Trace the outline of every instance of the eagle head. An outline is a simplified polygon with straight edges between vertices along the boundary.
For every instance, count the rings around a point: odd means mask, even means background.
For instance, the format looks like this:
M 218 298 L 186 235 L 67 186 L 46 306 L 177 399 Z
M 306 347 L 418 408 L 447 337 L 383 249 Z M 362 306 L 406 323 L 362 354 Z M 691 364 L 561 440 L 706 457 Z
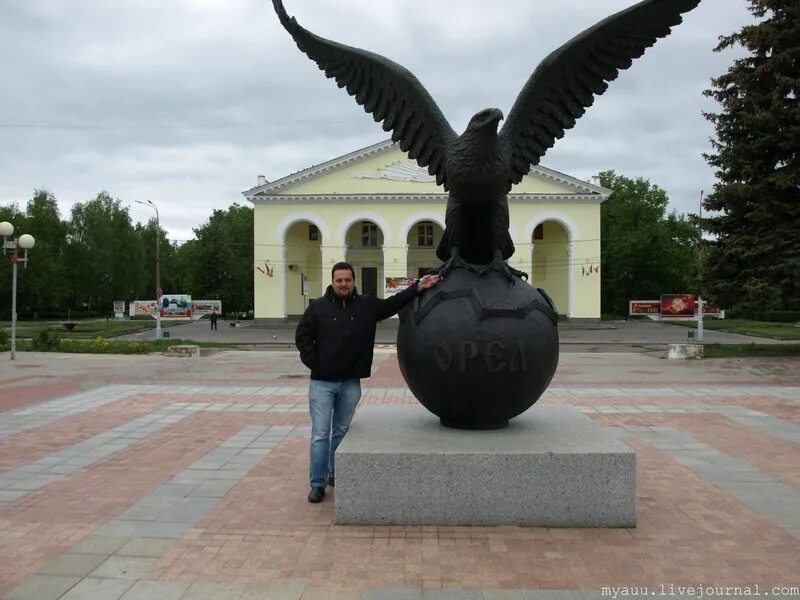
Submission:
M 502 111 L 496 108 L 489 108 L 479 112 L 472 117 L 467 127 L 467 131 L 472 131 L 480 129 L 489 128 L 496 133 L 498 123 L 504 118 Z

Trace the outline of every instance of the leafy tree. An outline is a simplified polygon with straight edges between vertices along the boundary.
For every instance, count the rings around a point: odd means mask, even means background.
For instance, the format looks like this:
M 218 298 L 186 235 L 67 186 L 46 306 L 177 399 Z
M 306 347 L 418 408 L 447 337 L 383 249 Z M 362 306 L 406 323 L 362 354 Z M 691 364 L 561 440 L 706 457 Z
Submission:
M 142 241 L 134 228 L 127 208 L 122 206 L 118 199 L 114 199 L 104 190 L 89 202 L 75 204 L 72 209 L 69 227 L 69 243 L 67 249 L 67 261 L 71 275 L 79 287 L 74 289 L 73 305 L 106 313 L 111 312 L 114 299 L 127 299 L 131 297 L 131 290 L 138 290 L 144 286 L 144 250 Z
M 26 274 L 26 284 L 20 293 L 20 306 L 26 307 L 28 311 L 46 311 L 50 312 L 59 310 L 68 294 L 70 286 L 66 269 L 67 224 L 62 220 L 56 198 L 50 193 L 44 190 L 37 190 L 33 198 L 28 202 L 26 212 L 26 229 L 36 238 L 36 244 L 30 255 L 30 264 Z
M 717 183 L 703 204 L 707 210 L 717 212 L 702 219 L 702 227 L 715 237 L 709 242 L 702 269 L 704 284 L 713 299 L 723 307 L 747 309 L 800 309 L 800 161 L 797 154 L 800 147 L 800 4 L 795 0 L 749 0 L 749 9 L 760 21 L 722 38 L 714 51 L 719 52 L 739 44 L 750 54 L 735 61 L 726 74 L 712 80 L 713 88 L 704 93 L 721 103 L 722 113 L 705 115 L 715 125 L 716 137 L 712 142 L 714 153 L 706 155 L 707 162 L 716 168 Z
M 167 293 L 181 293 L 182 287 L 178 283 L 176 247 L 170 243 L 166 232 L 162 227 L 157 230 L 155 217 L 144 225 L 137 223 L 135 228 L 137 234 L 142 241 L 144 254 L 142 285 L 136 290 L 135 297 L 142 299 L 155 299 L 156 281 L 156 236 L 158 235 L 158 242 L 160 266 L 159 270 L 161 287 Z
M 613 192 L 601 208 L 601 250 L 603 270 L 602 299 L 602 312 L 607 315 L 620 316 L 627 314 L 629 299 L 658 299 L 662 293 L 690 292 L 695 290 L 696 265 L 695 252 L 699 243 L 699 232 L 689 219 L 672 211 L 667 215 L 668 197 L 666 192 L 643 178 L 633 179 L 607 171 L 600 174 L 600 184 Z
M 18 270 L 17 312 L 21 314 L 56 310 L 67 292 L 67 275 L 64 270 L 64 250 L 66 242 L 66 225 L 61 219 L 55 196 L 44 190 L 37 190 L 27 204 L 26 211 L 22 212 L 14 205 L 0 208 L 0 221 L 9 221 L 15 226 L 14 237 L 27 233 L 35 237 L 36 245 L 29 255 L 30 261 L 27 268 L 20 263 Z M 11 290 L 11 270 L 7 261 L 3 261 L 0 271 L 0 289 Z M 3 313 L 10 316 L 11 296 L 4 294 L 0 301 Z
M 196 240 L 180 246 L 178 262 L 183 273 L 185 288 L 197 299 L 220 299 L 226 312 L 246 311 L 252 308 L 253 296 L 253 208 L 233 204 L 225 211 L 215 209 L 207 222 L 195 230 Z

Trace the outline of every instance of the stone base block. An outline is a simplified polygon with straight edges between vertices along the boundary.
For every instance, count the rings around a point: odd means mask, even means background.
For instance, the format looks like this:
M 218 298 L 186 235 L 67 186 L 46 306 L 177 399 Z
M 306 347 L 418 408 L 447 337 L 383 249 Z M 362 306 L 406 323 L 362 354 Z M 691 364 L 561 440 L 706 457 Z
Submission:
M 200 357 L 200 347 L 196 345 L 174 345 L 168 347 L 164 354 L 166 356 Z
M 536 406 L 510 422 L 508 428 L 486 431 L 455 430 L 441 426 L 438 419 L 419 405 L 363 406 L 336 454 L 335 520 L 338 524 L 385 525 L 601 527 L 635 527 L 636 489 L 636 456 L 634 451 L 576 409 L 570 406 Z
M 679 343 L 681 344 L 671 344 L 668 346 L 667 359 L 702 359 L 704 355 L 704 346 L 701 344 Z

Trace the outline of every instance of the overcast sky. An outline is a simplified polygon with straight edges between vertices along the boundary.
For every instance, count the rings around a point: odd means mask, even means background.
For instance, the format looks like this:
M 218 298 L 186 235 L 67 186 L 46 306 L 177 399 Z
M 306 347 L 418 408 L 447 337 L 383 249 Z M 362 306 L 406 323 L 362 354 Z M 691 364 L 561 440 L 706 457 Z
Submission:
M 159 206 L 162 224 L 172 239 L 186 240 L 214 209 L 245 202 L 240 192 L 254 186 L 260 173 L 270 181 L 387 138 L 386 134 L 355 102 L 302 55 L 280 25 L 269 0 L 1 0 L 0 5 L 0 51 L 3 83 L 0 101 L 0 205 L 16 201 L 23 207 L 36 188 L 46 188 L 58 198 L 65 219 L 73 203 L 87 201 L 104 189 L 128 205 L 135 220 L 147 220 L 153 213 L 133 200 L 151 200 Z M 526 79 L 549 52 L 594 23 L 635 3 L 630 0 L 284 0 L 287 11 L 317 35 L 377 52 L 409 68 L 427 88 L 459 133 L 473 114 L 486 107 L 499 107 L 506 115 Z M 676 29 L 632 65 L 545 156 L 542 165 L 586 180 L 604 169 L 646 178 L 665 189 L 678 212 L 697 212 L 700 192 L 713 188 L 713 172 L 701 158 L 714 131 L 700 113 L 718 106 L 702 96 L 712 77 L 726 72 L 738 52 L 712 53 L 718 37 L 752 21 L 744 0 L 704 0 Z

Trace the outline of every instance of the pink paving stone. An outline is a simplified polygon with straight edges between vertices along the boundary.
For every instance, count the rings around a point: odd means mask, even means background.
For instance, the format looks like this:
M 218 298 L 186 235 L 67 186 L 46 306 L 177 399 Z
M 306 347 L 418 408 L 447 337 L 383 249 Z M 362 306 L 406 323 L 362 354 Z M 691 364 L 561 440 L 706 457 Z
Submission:
M 780 439 L 717 414 L 639 414 L 618 413 L 614 414 L 593 414 L 589 415 L 593 420 L 604 425 L 624 425 L 635 426 L 670 425 L 689 434 L 700 442 L 704 442 L 726 454 L 751 464 L 764 472 L 793 485 L 800 485 L 800 445 Z
M 76 414 L 52 423 L 20 432 L 0 441 L 0 470 L 9 470 L 47 455 L 135 419 L 160 408 L 169 402 L 154 395 L 137 395 Z
M 360 528 L 351 535 L 333 524 L 333 498 L 314 506 L 306 502 L 308 440 L 292 439 L 285 441 L 228 494 L 189 534 L 163 557 L 149 576 L 160 580 L 213 581 L 224 573 L 227 580 L 239 583 L 285 583 L 294 578 L 308 578 L 308 586 L 389 587 L 396 585 L 424 585 L 449 588 L 556 588 L 593 587 L 616 584 L 697 583 L 697 577 L 710 584 L 792 583 L 788 574 L 800 571 L 800 541 L 650 446 L 634 440 L 639 457 L 638 528 L 620 530 L 517 528 L 427 528 L 425 539 L 419 527 L 386 527 Z
M 117 454 L 7 505 L 0 510 L 0 582 L 1 595 L 53 560 L 70 547 L 89 535 L 102 524 L 113 518 L 238 431 L 251 420 L 244 414 L 199 413 Z
M 5 381 L 0 391 L 0 413 L 13 409 L 47 400 L 64 396 L 80 391 L 81 387 L 75 384 L 59 384 L 25 385 L 9 386 L 10 381 Z

